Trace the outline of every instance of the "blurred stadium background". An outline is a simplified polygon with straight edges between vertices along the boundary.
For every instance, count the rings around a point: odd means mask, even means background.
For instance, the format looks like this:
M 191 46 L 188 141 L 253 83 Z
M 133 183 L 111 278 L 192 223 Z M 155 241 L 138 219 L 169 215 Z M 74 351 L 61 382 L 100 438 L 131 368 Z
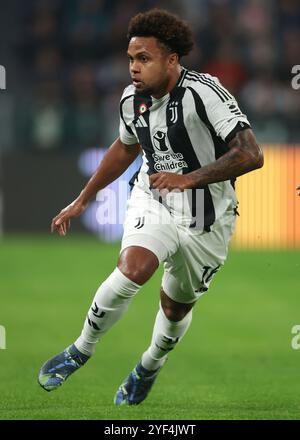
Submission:
M 299 322 L 299 292 L 300 202 L 295 189 L 300 180 L 300 88 L 292 88 L 293 66 L 300 65 L 300 6 L 298 0 L 172 0 L 168 1 L 136 0 L 11 0 L 2 7 L 0 18 L 0 64 L 6 68 L 6 90 L 0 90 L 0 324 L 7 329 L 7 351 L 0 350 L 1 362 L 0 371 L 2 418 L 299 418 L 299 353 L 290 349 L 291 327 Z M 237 188 L 240 201 L 237 227 L 228 264 L 216 279 L 213 290 L 218 297 L 204 297 L 201 303 L 202 312 L 186 340 L 174 355 L 176 368 L 170 366 L 161 384 L 148 407 L 137 410 L 119 412 L 111 407 L 112 392 L 148 343 L 157 306 L 159 274 L 145 287 L 126 317 L 103 343 L 107 349 L 105 359 L 99 354 L 98 360 L 105 366 L 102 401 L 92 387 L 98 373 L 96 362 L 74 380 L 76 399 L 69 384 L 65 394 L 41 396 L 34 382 L 40 363 L 74 339 L 97 286 L 112 270 L 116 262 L 128 187 L 126 183 L 139 164 L 133 164 L 121 179 L 99 195 L 80 220 L 73 222 L 71 235 L 63 240 L 48 237 L 51 218 L 76 196 L 103 156 L 106 149 L 118 135 L 118 105 L 123 88 L 129 83 L 126 32 L 128 21 L 136 13 L 156 6 L 166 8 L 191 22 L 197 46 L 190 56 L 182 60 L 184 66 L 216 75 L 237 98 L 241 108 L 248 116 L 265 155 L 265 167 L 238 179 Z M 181 384 L 186 393 L 183 398 L 173 384 L 186 369 L 182 355 L 192 364 L 205 364 L 199 377 L 199 367 L 191 369 L 191 377 Z M 138 335 L 135 347 L 128 347 L 125 335 L 145 322 L 149 325 Z M 122 362 L 124 369 L 113 376 L 113 389 L 107 371 Z M 171 401 L 161 409 L 160 404 L 169 392 Z M 64 316 L 71 301 L 73 316 Z M 117 219 L 117 225 L 110 225 L 112 212 Z M 188 394 L 188 383 L 196 394 Z M 210 349 L 217 344 L 217 354 Z M 61 331 L 54 323 L 62 324 Z
M 196 48 L 188 58 L 183 59 L 183 65 L 218 76 L 222 82 L 239 100 L 242 110 L 248 115 L 260 144 L 266 148 L 266 168 L 240 179 L 238 190 L 242 195 L 240 209 L 241 215 L 234 243 L 238 246 L 300 246 L 300 222 L 299 205 L 295 196 L 295 186 L 298 182 L 300 130 L 300 90 L 292 89 L 292 68 L 300 63 L 300 19 L 299 4 L 296 0 L 242 1 L 230 0 L 208 1 L 204 0 L 142 1 L 75 0 L 25 1 L 11 0 L 0 17 L 1 34 L 1 64 L 6 68 L 7 90 L 1 92 L 0 110 L 1 196 L 0 225 L 2 232 L 45 231 L 50 218 L 73 197 L 95 168 L 101 155 L 100 149 L 106 149 L 118 135 L 118 104 L 123 88 L 129 83 L 126 33 L 128 21 L 136 13 L 157 5 L 177 13 L 192 24 L 196 41 Z M 77 229 L 97 231 L 106 240 L 119 238 L 123 230 L 100 226 L 94 221 L 95 205 L 94 210 L 78 224 Z M 32 209 L 36 213 L 32 220 Z M 39 209 L 35 208 L 38 199 Z

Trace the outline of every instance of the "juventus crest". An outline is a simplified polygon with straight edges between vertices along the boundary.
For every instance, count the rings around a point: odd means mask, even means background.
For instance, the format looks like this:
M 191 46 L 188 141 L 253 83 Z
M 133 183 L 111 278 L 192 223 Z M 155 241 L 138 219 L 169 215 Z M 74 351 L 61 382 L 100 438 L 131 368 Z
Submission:
M 169 110 L 171 113 L 170 117 L 170 121 L 173 125 L 174 124 L 177 122 L 178 118 L 178 101 L 171 101 L 169 105 Z

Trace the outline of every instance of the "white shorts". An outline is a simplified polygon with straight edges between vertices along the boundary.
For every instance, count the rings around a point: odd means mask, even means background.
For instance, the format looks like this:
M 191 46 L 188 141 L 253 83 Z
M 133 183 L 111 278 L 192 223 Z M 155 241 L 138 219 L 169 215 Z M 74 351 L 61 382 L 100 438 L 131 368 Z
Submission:
M 229 242 L 235 226 L 235 215 L 234 208 L 230 207 L 221 218 L 214 225 L 210 232 L 196 231 L 188 227 L 175 223 L 168 210 L 160 203 L 153 199 L 145 197 L 131 197 L 127 203 L 127 212 L 124 224 L 124 232 L 121 247 L 121 251 L 130 246 L 140 246 L 148 249 L 154 253 L 160 262 L 164 262 L 164 273 L 162 281 L 162 288 L 169 297 L 179 303 L 193 303 L 204 293 L 208 290 L 211 281 L 215 274 L 225 262 L 227 255 Z

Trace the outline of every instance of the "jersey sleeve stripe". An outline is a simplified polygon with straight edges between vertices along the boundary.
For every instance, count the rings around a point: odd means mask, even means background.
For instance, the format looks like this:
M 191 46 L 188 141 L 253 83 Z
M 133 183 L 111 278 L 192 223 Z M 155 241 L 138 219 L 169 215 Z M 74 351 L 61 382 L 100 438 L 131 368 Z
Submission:
M 221 93 L 209 84 L 204 83 L 201 79 L 191 78 L 187 75 L 186 78 L 187 79 L 197 82 L 198 82 L 205 85 L 214 91 L 218 96 L 221 100 L 223 102 L 227 101 L 226 100 L 221 94 Z
M 215 92 L 218 95 L 222 102 L 224 102 L 229 99 L 223 95 L 218 89 L 211 84 L 207 82 L 204 81 L 200 78 L 191 77 L 190 74 L 187 74 L 186 77 L 186 79 L 192 80 L 196 82 L 198 82 L 204 85 L 205 85 Z
M 188 79 L 191 79 L 199 82 L 208 86 L 214 90 L 218 95 L 218 96 L 222 95 L 223 98 L 221 98 L 224 103 L 226 100 L 230 100 L 235 98 L 224 88 L 211 79 L 203 75 L 196 73 L 192 72 L 188 72 Z
M 133 131 L 132 130 L 126 123 L 123 115 L 123 106 L 124 102 L 132 96 L 134 95 L 130 95 L 128 96 L 127 96 L 120 101 L 120 116 L 128 132 L 132 135 L 134 135 Z
M 211 78 L 207 77 L 205 74 L 201 74 L 200 72 L 201 79 L 202 78 L 214 85 L 228 97 L 228 99 L 235 99 L 234 96 L 232 96 L 228 90 L 220 84 L 215 81 Z
M 191 73 L 210 83 L 216 87 L 221 91 L 230 99 L 234 99 L 234 97 L 230 94 L 228 90 L 219 83 L 215 81 L 212 77 L 210 77 L 206 74 L 198 72 L 192 71 L 191 72 Z

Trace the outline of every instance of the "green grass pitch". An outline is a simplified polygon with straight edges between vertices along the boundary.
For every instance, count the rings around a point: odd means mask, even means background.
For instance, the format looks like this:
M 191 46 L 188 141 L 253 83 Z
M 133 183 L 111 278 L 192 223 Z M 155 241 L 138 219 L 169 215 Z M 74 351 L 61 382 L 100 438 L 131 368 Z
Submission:
M 299 303 L 299 273 L 300 251 L 230 251 L 226 264 L 213 281 L 210 292 L 202 297 L 195 307 L 192 325 L 183 340 L 171 354 L 149 396 L 139 407 L 114 407 L 113 398 L 119 385 L 135 364 L 149 343 L 158 305 L 161 270 L 148 282 L 138 294 L 126 315 L 99 343 L 95 356 L 59 389 L 48 394 L 37 385 L 37 374 L 42 363 L 62 350 L 77 337 L 97 287 L 114 269 L 120 246 L 101 244 L 95 238 L 76 237 L 71 235 L 65 238 L 53 237 L 7 237 L 0 242 L 0 324 L 6 328 L 7 348 L 0 351 L 0 419 L 142 419 L 146 420 L 165 419 L 300 419 L 300 350 L 292 350 L 291 343 L 293 325 L 300 324 Z

